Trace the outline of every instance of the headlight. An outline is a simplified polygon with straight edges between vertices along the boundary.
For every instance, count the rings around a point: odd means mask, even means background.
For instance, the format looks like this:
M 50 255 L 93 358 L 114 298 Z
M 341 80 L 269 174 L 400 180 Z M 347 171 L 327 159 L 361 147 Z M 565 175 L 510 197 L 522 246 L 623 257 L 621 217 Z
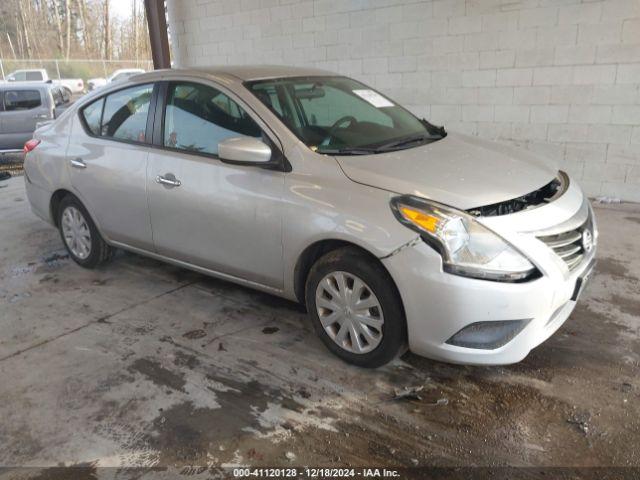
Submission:
M 539 274 L 538 270 L 525 257 L 499 236 L 478 222 L 471 216 L 463 212 L 412 196 L 401 196 L 392 199 L 391 206 L 394 213 L 401 223 L 421 234 L 422 238 L 439 251 L 442 256 L 444 269 L 449 273 L 476 278 L 499 281 L 514 282 L 527 280 Z

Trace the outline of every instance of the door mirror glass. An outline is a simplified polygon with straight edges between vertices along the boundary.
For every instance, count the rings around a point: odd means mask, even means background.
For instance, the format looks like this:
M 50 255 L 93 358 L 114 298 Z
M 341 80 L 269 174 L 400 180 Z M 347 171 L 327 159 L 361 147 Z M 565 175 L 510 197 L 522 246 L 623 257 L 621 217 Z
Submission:
M 270 161 L 272 152 L 270 147 L 261 140 L 257 138 L 242 136 L 244 137 L 234 137 L 226 139 L 218 143 L 218 155 L 220 159 L 224 161 L 246 163 L 266 163 Z

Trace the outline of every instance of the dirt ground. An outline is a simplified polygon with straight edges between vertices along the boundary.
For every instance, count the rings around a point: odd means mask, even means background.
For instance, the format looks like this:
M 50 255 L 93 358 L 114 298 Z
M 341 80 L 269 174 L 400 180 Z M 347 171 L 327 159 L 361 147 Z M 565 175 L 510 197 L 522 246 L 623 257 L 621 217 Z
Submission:
M 640 466 L 640 205 L 597 206 L 596 214 L 601 232 L 597 270 L 575 312 L 560 330 L 519 364 L 503 367 L 475 367 L 448 365 L 409 354 L 385 367 L 374 371 L 348 366 L 329 354 L 314 334 L 299 305 L 128 253 L 119 253 L 112 263 L 94 272 L 81 269 L 66 256 L 57 232 L 30 212 L 20 176 L 0 185 L 0 268 L 0 466 L 54 467 L 59 465 L 209 467 L 241 465 L 290 466 Z M 397 389 L 422 387 L 419 398 L 393 399 Z

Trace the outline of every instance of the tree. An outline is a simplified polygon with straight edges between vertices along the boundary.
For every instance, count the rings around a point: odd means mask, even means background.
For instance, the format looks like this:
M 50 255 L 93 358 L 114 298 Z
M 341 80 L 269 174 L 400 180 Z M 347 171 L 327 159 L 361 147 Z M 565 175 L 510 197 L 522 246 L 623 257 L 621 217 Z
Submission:
M 56 28 L 58 52 L 61 53 L 63 50 L 63 37 L 62 24 L 59 7 L 58 0 L 52 0 L 52 7 L 54 14 Z
M 20 59 L 55 58 L 72 58 L 148 60 L 150 56 L 150 48 L 143 0 L 133 0 L 130 15 L 126 18 L 114 17 L 109 0 L 0 0 L 0 52 Z
M 107 59 L 111 59 L 111 38 L 110 21 L 109 4 L 109 0 L 103 0 L 103 17 L 104 39 L 104 54 L 103 58 Z

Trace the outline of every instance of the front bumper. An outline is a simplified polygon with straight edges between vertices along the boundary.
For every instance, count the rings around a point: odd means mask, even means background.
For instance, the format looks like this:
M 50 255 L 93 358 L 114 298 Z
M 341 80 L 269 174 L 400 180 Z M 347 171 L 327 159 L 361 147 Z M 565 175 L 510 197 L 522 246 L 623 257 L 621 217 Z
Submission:
M 571 270 L 551 249 L 536 237 L 535 232 L 547 230 L 554 225 L 565 223 L 587 208 L 592 216 L 588 201 L 577 186 L 573 186 L 556 202 L 535 209 L 501 217 L 494 217 L 484 223 L 509 241 L 527 256 L 542 273 L 541 277 L 525 283 L 507 283 L 473 279 L 443 272 L 441 256 L 424 242 L 419 241 L 400 250 L 395 254 L 382 260 L 396 283 L 403 301 L 407 321 L 409 348 L 414 353 L 435 359 L 455 363 L 486 365 L 491 364 L 508 364 L 520 361 L 534 348 L 551 336 L 567 319 L 576 305 L 577 295 L 576 287 L 592 268 L 595 261 L 595 247 L 585 255 L 580 264 Z M 445 343 L 456 333 L 473 323 L 522 320 L 528 323 L 511 341 L 495 349 L 468 348 Z M 595 221 L 592 217 L 593 230 L 597 237 Z M 514 233 L 513 225 L 517 226 L 519 233 Z M 525 225 L 531 229 L 525 232 Z

